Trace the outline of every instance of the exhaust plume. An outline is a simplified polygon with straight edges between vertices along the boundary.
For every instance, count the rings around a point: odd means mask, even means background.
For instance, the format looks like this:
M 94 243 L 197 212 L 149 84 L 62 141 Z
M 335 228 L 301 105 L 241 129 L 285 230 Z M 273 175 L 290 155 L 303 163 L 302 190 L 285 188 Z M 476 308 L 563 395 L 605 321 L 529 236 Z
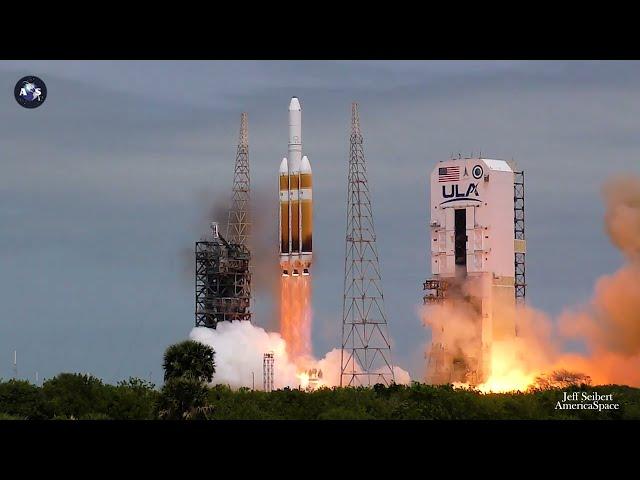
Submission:
M 287 351 L 292 360 L 303 361 L 312 354 L 311 335 L 311 321 L 312 317 L 311 304 L 311 285 L 310 276 L 288 277 L 281 276 L 281 294 L 280 305 L 281 333 L 287 344 Z
M 317 360 L 310 356 L 305 358 L 303 363 L 292 360 L 287 353 L 286 342 L 279 333 L 269 332 L 249 322 L 220 322 L 215 330 L 198 326 L 191 331 L 189 338 L 210 346 L 216 351 L 216 371 L 212 384 L 226 384 L 233 388 L 247 387 L 251 388 L 255 378 L 255 388 L 262 391 L 263 353 L 274 352 L 274 386 L 278 389 L 286 387 L 307 389 L 309 378 L 306 371 L 315 368 L 323 373 L 317 384 L 318 387 L 324 386 L 329 387 L 338 386 L 340 381 L 341 354 L 340 349 L 334 349 L 327 353 L 324 358 Z M 396 383 L 410 383 L 410 378 L 407 372 L 398 367 L 394 367 Z
M 595 285 L 593 297 L 587 304 L 563 314 L 560 319 L 559 326 L 560 333 L 567 338 L 583 340 L 589 353 L 585 356 L 567 356 L 566 361 L 584 370 L 596 383 L 623 383 L 635 386 L 640 386 L 640 281 L 640 197 L 640 175 L 627 175 L 609 180 L 602 190 L 606 205 L 605 228 L 613 244 L 625 255 L 626 263 L 615 273 L 601 277 Z

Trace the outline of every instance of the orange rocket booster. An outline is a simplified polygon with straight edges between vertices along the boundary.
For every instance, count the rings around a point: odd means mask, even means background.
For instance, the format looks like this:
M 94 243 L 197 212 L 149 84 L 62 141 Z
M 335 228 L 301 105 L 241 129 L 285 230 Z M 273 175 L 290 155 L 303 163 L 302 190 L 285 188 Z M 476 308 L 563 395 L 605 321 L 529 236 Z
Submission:
M 312 261 L 313 204 L 312 193 L 312 171 L 308 158 L 302 155 L 301 109 L 298 97 L 292 97 L 289 107 L 289 134 L 288 157 L 283 158 L 279 171 L 279 201 L 280 263 L 283 276 L 290 276 L 309 275 Z

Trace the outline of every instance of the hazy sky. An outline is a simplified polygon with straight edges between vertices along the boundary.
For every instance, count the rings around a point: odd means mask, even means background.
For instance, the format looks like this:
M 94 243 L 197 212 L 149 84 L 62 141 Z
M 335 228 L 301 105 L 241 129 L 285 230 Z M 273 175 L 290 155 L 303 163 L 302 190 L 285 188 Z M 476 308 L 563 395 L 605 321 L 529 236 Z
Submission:
M 111 383 L 135 375 L 161 382 L 161 355 L 168 344 L 186 338 L 194 323 L 193 280 L 185 253 L 207 228 L 208 211 L 215 199 L 230 197 L 240 111 L 249 113 L 251 178 L 253 188 L 262 195 L 273 193 L 273 243 L 276 250 L 276 185 L 278 165 L 287 148 L 287 107 L 292 94 L 302 98 L 304 149 L 314 168 L 314 351 L 319 356 L 339 344 L 342 300 L 346 182 L 350 101 L 359 101 L 394 359 L 415 377 L 422 375 L 424 345 L 430 337 L 417 315 L 423 281 L 430 273 L 427 258 L 428 177 L 436 162 L 457 153 L 483 152 L 483 156 L 516 160 L 526 172 L 526 212 L 528 300 L 552 315 L 589 297 L 595 278 L 620 266 L 621 259 L 602 231 L 601 181 L 613 174 L 640 170 L 640 62 L 139 62 L 53 62 L 0 62 L 0 246 L 0 377 L 11 377 L 13 350 L 18 349 L 19 376 L 32 379 L 38 370 L 41 379 L 65 371 L 90 372 Z M 45 105 L 32 111 L 20 107 L 12 96 L 16 80 L 29 73 L 43 78 L 49 90 Z M 265 326 L 272 324 L 272 307 L 266 295 L 258 295 L 254 323 Z

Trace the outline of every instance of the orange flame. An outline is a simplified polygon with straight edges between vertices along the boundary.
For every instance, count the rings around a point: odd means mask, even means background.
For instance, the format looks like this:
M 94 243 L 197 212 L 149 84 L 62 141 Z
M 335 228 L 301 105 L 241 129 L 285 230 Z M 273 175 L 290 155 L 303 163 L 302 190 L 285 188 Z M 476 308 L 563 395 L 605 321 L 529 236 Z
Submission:
M 300 276 L 298 277 L 281 277 L 281 293 L 280 310 L 281 334 L 286 343 L 287 356 L 297 365 L 306 361 L 311 355 L 312 350 L 311 345 L 311 288 L 309 276 Z
M 519 345 L 518 338 L 508 342 L 495 342 L 492 347 L 491 356 L 491 373 L 488 379 L 475 388 L 485 393 L 496 392 L 525 391 L 531 387 L 535 382 L 536 376 L 542 372 L 525 363 L 519 358 L 518 351 L 523 348 L 528 348 L 528 345 Z

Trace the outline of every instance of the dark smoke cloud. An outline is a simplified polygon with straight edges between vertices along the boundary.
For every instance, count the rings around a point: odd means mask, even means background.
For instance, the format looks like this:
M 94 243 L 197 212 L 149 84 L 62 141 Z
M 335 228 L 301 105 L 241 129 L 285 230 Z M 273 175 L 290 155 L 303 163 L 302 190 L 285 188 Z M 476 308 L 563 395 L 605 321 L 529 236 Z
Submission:
M 196 220 L 191 228 L 193 241 L 190 245 L 186 245 L 180 248 L 178 253 L 180 260 L 182 278 L 186 281 L 192 283 L 194 282 L 194 271 L 195 267 L 194 250 L 194 243 L 199 240 L 206 240 L 211 238 L 211 233 L 210 224 L 215 221 L 219 223 L 221 231 L 224 235 L 226 229 L 228 214 L 228 210 L 231 204 L 231 195 L 224 195 L 219 192 L 213 192 L 203 189 L 196 193 L 195 198 L 196 211 L 197 213 Z
M 252 255 L 252 284 L 254 323 L 265 326 L 272 330 L 277 330 L 279 326 L 277 298 L 278 298 L 279 276 L 277 249 L 277 204 L 272 191 L 253 189 L 251 193 L 251 232 L 248 244 Z M 210 223 L 218 222 L 222 236 L 226 235 L 229 212 L 232 196 L 230 187 L 228 194 L 203 190 L 196 193 L 196 201 L 198 213 L 196 222 L 193 228 L 193 241 L 211 239 Z M 185 281 L 194 282 L 194 243 L 181 248 L 179 254 L 182 266 L 181 270 Z M 255 307 L 260 307 L 257 316 Z
M 251 236 L 249 240 L 249 245 L 252 255 L 252 281 L 254 301 L 260 309 L 261 318 L 256 318 L 255 322 L 268 328 L 268 330 L 275 331 L 279 330 L 279 280 L 280 276 L 278 254 L 278 234 L 277 229 L 278 207 L 277 196 L 273 196 L 275 192 L 264 189 L 256 189 L 251 192 L 251 202 L 252 208 L 251 215 L 252 223 Z

